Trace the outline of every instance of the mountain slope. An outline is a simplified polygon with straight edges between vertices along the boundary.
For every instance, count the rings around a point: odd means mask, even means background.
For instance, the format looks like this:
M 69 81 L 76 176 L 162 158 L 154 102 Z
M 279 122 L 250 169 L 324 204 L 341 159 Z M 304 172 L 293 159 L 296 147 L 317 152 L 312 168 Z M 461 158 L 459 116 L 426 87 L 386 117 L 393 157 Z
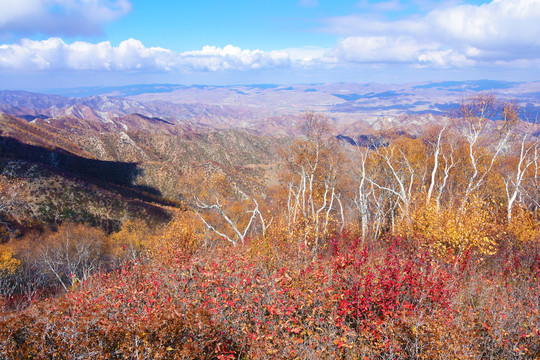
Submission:
M 224 172 L 247 189 L 263 186 L 264 179 L 269 167 L 275 165 L 278 149 L 288 143 L 289 139 L 264 136 L 248 130 L 216 130 L 194 131 L 191 127 L 157 118 L 147 117 L 137 113 L 116 118 L 114 122 L 106 123 L 93 119 L 87 120 L 66 116 L 48 119 L 36 119 L 30 123 L 12 116 L 0 115 L 0 129 L 3 137 L 15 139 L 21 143 L 55 151 L 57 158 L 63 159 L 63 152 L 70 159 L 74 156 L 81 160 L 76 161 L 78 172 L 85 168 L 95 168 L 95 173 L 106 172 L 114 173 L 103 168 L 104 164 L 133 164 L 133 170 L 130 180 L 132 186 L 153 189 L 167 198 L 178 199 L 181 195 L 178 186 L 179 179 L 192 168 L 205 164 L 206 172 Z M 73 171 L 73 167 L 64 170 Z

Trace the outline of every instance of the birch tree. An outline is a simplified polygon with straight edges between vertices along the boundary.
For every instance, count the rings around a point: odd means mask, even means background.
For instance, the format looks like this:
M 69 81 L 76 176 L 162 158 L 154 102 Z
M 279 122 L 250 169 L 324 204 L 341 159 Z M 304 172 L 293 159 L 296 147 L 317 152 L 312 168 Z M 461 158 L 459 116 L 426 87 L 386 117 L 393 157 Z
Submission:
M 266 229 L 264 219 L 260 211 L 258 202 L 253 197 L 252 199 L 255 206 L 252 210 L 244 210 L 244 214 L 248 215 L 247 223 L 242 224 L 242 217 L 232 215 L 232 214 L 225 209 L 218 199 L 212 204 L 207 204 L 198 199 L 196 204 L 198 208 L 197 213 L 201 220 L 209 230 L 214 232 L 235 246 L 239 243 L 243 246 L 247 235 L 256 219 L 260 217 L 264 232 Z M 201 213 L 201 211 L 205 211 L 216 212 L 227 225 L 233 231 L 234 235 L 229 235 L 227 230 L 221 228 L 217 225 L 212 225 L 211 220 L 207 220 Z
M 512 211 L 515 203 L 518 198 L 518 195 L 521 195 L 523 191 L 523 183 L 529 170 L 536 166 L 537 168 L 540 155 L 539 146 L 539 140 L 527 141 L 530 135 L 526 133 L 521 138 L 517 145 L 517 154 L 515 163 L 511 165 L 510 170 L 505 174 L 501 174 L 505 186 L 507 201 L 507 220 L 510 224 L 512 217 Z M 530 174 L 533 179 L 538 175 L 534 172 Z
M 329 233 L 332 224 L 337 222 L 332 217 L 337 214 L 342 230 L 345 222 L 339 186 L 341 179 L 343 158 L 337 144 L 330 134 L 330 120 L 323 115 L 312 112 L 305 112 L 303 120 L 299 127 L 302 137 L 293 144 L 286 155 L 288 175 L 286 177 L 286 186 L 288 190 L 287 207 L 287 222 L 291 236 L 297 231 L 301 231 L 301 238 L 306 246 L 311 245 L 318 247 L 321 239 L 325 238 Z
M 461 202 L 460 213 L 463 210 L 471 195 L 484 185 L 487 178 L 496 163 L 507 148 L 510 139 L 519 116 L 517 104 L 510 102 L 498 102 L 493 95 L 480 95 L 463 100 L 454 116 L 455 125 L 466 141 L 469 171 L 465 175 L 467 183 Z M 494 121 L 499 120 L 500 126 L 496 129 Z

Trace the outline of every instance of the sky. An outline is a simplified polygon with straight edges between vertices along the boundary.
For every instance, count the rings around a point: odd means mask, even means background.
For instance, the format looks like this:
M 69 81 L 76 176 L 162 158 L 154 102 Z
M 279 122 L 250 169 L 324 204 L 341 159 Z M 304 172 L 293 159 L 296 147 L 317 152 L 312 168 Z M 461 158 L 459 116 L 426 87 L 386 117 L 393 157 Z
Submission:
M 155 83 L 225 85 L 273 83 L 278 84 L 345 82 L 401 83 L 431 81 L 488 79 L 514 81 L 540 80 L 540 0 L 441 0 L 186 0 L 0 0 L 0 89 L 42 90 L 90 86 L 112 86 Z

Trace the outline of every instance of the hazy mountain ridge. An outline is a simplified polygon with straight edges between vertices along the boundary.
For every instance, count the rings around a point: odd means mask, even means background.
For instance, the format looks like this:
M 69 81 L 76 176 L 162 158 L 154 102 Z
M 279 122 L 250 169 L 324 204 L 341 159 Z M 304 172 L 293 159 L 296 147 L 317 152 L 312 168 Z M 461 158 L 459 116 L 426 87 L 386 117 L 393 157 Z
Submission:
M 61 118 L 66 116 L 87 121 L 99 121 L 105 123 L 116 123 L 120 117 L 136 114 L 170 123 L 182 123 L 193 127 L 204 128 L 220 128 L 241 127 L 245 119 L 253 118 L 253 114 L 248 109 L 229 106 L 189 103 L 185 104 L 177 104 L 161 101 L 146 102 L 144 103 L 124 97 L 97 95 L 85 98 L 80 98 L 41 94 L 18 91 L 1 91 L 0 96 L 0 112 L 19 117 L 29 121 L 38 119 Z
M 74 97 L 31 93 L 22 91 L 0 91 L 0 111 L 31 121 L 66 117 L 112 124 L 122 123 L 124 127 L 130 127 L 121 118 L 135 114 L 158 121 L 183 125 L 193 130 L 239 128 L 244 128 L 274 135 L 287 135 L 294 131 L 295 120 L 304 110 L 312 110 L 326 113 L 334 122 L 339 132 L 360 128 L 366 129 L 375 126 L 383 119 L 397 125 L 404 119 L 403 115 L 416 116 L 423 122 L 435 121 L 467 96 L 480 93 L 491 93 L 502 99 L 516 99 L 531 115 L 540 112 L 540 82 L 510 82 L 487 80 L 472 81 L 450 81 L 384 85 L 372 83 L 361 84 L 351 83 L 284 85 L 265 84 L 253 85 L 219 86 L 157 84 L 58 90 L 64 95 L 92 95 L 87 97 Z M 149 130 L 148 123 L 139 122 L 130 128 L 140 126 Z

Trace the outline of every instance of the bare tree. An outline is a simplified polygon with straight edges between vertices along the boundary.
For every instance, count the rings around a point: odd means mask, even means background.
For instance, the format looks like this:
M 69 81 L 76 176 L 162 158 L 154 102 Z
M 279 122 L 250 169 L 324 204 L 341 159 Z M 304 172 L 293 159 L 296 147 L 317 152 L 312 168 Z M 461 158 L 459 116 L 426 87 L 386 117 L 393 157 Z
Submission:
M 471 195 L 482 186 L 499 158 L 507 147 L 519 115 L 517 104 L 509 102 L 498 102 L 493 95 L 480 95 L 464 100 L 454 116 L 454 123 L 465 139 L 467 144 L 470 173 L 466 175 L 468 179 L 459 212 L 462 212 Z M 501 120 L 502 124 L 496 133 L 488 126 L 493 124 L 493 120 Z
M 512 218 L 512 210 L 518 196 L 523 191 L 522 184 L 529 169 L 534 165 L 538 166 L 538 162 L 540 157 L 540 153 L 539 148 L 540 140 L 538 139 L 528 142 L 527 141 L 529 134 L 524 134 L 518 146 L 519 150 L 516 164 L 512 168 L 512 170 L 503 177 L 507 198 L 507 221 L 510 222 Z
M 359 164 L 357 168 L 357 173 L 359 180 L 357 187 L 356 195 L 354 199 L 354 203 L 360 214 L 362 235 L 362 240 L 366 241 L 370 220 L 370 199 L 374 193 L 373 184 L 370 182 L 367 170 L 369 151 L 368 149 L 364 149 L 358 153 L 359 160 Z
M 446 126 L 443 126 L 438 134 L 436 143 L 433 145 L 434 149 L 433 159 L 434 163 L 431 173 L 431 179 L 429 188 L 426 197 L 426 203 L 430 203 L 436 181 L 436 177 L 439 170 L 439 159 L 441 151 L 442 143 L 442 138 L 443 134 L 446 129 Z
M 306 246 L 312 240 L 315 249 L 319 244 L 321 239 L 327 236 L 332 223 L 336 223 L 332 218 L 335 213 L 339 214 L 342 230 L 344 226 L 343 206 L 339 189 L 339 184 L 341 180 L 343 159 L 335 141 L 330 134 L 331 127 L 328 117 L 312 112 L 305 112 L 303 121 L 298 128 L 304 137 L 295 142 L 286 156 L 288 175 L 286 184 L 288 192 L 287 206 L 288 224 L 290 233 L 300 228 L 303 233 L 302 240 Z
M 263 229 L 263 235 L 269 225 L 265 225 L 264 219 L 261 212 L 259 210 L 259 205 L 255 198 L 251 198 L 255 206 L 252 210 L 245 211 L 245 214 L 251 214 L 246 225 L 242 226 L 238 218 L 233 218 L 233 216 L 227 213 L 227 212 L 217 198 L 215 203 L 209 205 L 196 198 L 198 210 L 197 214 L 208 229 L 214 232 L 228 241 L 235 247 L 239 242 L 243 246 L 247 235 L 257 217 L 260 218 Z M 220 216 L 234 232 L 234 237 L 229 236 L 224 229 L 219 230 L 217 226 L 210 224 L 210 221 L 205 219 L 200 212 L 201 211 L 217 212 Z
M 58 281 L 63 288 L 67 290 L 77 282 L 85 281 L 90 276 L 98 271 L 103 262 L 103 250 L 105 235 L 97 229 L 84 227 L 83 225 L 78 225 L 66 224 L 61 226 L 58 232 L 49 236 L 40 246 L 39 251 L 39 259 L 45 265 L 45 269 L 49 271 Z
M 10 218 L 16 219 L 18 214 L 23 206 L 26 195 L 26 191 L 20 181 L 4 176 L 0 176 L 0 215 L 5 215 L 0 218 L 0 224 L 4 226 L 9 233 L 13 233 L 14 229 L 11 223 L 5 219 Z
M 382 159 L 381 164 L 386 171 L 387 176 L 376 178 L 369 177 L 368 180 L 374 187 L 387 192 L 393 195 L 399 199 L 397 203 L 401 210 L 401 214 L 410 222 L 410 208 L 413 197 L 413 186 L 415 182 L 415 171 L 411 162 L 403 151 L 391 145 L 376 152 L 376 155 Z M 396 157 L 396 151 L 398 154 Z

